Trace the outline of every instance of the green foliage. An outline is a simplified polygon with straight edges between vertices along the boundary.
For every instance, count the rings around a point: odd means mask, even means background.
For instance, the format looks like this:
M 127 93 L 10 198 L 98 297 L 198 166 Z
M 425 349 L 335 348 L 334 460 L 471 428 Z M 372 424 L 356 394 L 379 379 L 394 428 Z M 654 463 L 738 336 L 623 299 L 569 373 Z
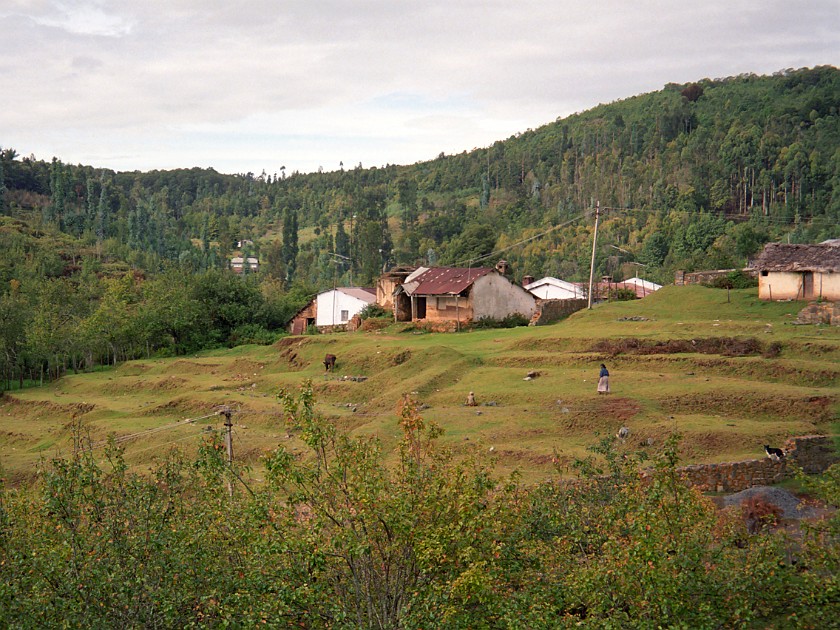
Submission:
M 0 623 L 5 627 L 190 627 L 251 626 L 327 628 L 786 627 L 830 627 L 837 618 L 840 559 L 838 516 L 803 526 L 802 537 L 793 538 L 767 527 L 749 534 L 739 511 L 720 512 L 698 491 L 687 486 L 677 470 L 678 436 L 672 436 L 651 460 L 611 438 L 603 439 L 574 465 L 581 477 L 526 487 L 515 475 L 500 482 L 477 449 L 454 454 L 440 444 L 441 429 L 418 415 L 416 403 L 406 396 L 396 411 L 401 434 L 396 461 L 389 465 L 375 436 L 349 436 L 317 411 L 311 382 L 278 394 L 286 427 L 307 447 L 303 455 L 281 447 L 266 456 L 266 485 L 246 492 L 239 482 L 242 471 L 229 467 L 220 439 L 213 433 L 202 443 L 192 463 L 175 454 L 162 456 L 145 475 L 130 473 L 115 439 L 108 442 L 102 458 L 77 428 L 73 456 L 45 463 L 32 490 L 0 488 Z M 810 492 L 836 506 L 840 499 L 840 465 L 820 477 L 799 477 Z
M 513 313 L 503 318 L 499 319 L 488 317 L 483 317 L 471 323 L 469 328 L 479 330 L 479 329 L 502 328 L 511 328 L 529 325 L 530 320 L 522 314 L 517 313 Z
M 360 319 L 365 320 L 371 318 L 384 318 L 393 316 L 390 312 L 383 307 L 375 303 L 372 303 L 365 306 L 359 313 Z

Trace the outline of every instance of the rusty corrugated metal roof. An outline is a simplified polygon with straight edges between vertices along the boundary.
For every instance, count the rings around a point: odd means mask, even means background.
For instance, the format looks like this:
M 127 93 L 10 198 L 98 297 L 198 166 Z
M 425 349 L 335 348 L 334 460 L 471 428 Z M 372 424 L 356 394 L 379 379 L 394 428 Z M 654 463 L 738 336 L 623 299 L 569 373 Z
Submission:
M 460 268 L 439 267 L 431 268 L 414 278 L 413 281 L 404 285 L 406 292 L 412 295 L 456 295 L 468 288 L 479 278 L 495 271 L 491 268 Z

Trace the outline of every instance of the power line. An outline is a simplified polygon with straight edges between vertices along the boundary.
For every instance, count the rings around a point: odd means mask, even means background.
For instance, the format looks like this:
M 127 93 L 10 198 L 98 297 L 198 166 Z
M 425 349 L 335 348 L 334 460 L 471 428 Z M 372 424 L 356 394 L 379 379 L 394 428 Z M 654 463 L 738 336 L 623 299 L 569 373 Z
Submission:
M 185 419 L 173 424 L 156 427 L 142 431 L 124 435 L 90 444 L 88 447 L 80 450 L 84 452 L 91 451 L 105 447 L 112 442 L 117 444 L 141 437 L 191 424 L 197 421 L 220 415 L 219 411 L 199 417 Z
M 467 265 L 471 265 L 478 262 L 495 257 L 513 248 L 543 237 L 559 229 L 567 226 L 583 218 L 592 214 L 595 210 L 588 210 L 562 223 L 555 225 L 543 232 L 512 244 L 506 247 L 476 258 L 468 259 L 454 264 L 453 266 L 457 267 Z

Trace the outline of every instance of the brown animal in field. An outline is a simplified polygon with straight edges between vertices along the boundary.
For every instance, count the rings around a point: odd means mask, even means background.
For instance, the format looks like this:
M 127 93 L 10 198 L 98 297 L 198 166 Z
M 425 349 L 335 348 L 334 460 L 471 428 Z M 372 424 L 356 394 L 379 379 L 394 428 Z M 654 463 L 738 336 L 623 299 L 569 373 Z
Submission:
M 325 370 L 329 372 L 334 370 L 336 362 L 336 356 L 332 354 L 326 354 L 325 358 L 323 364 L 324 362 Z
M 465 404 L 467 406 L 475 406 L 477 405 L 475 397 L 474 392 L 470 391 L 467 397 Z

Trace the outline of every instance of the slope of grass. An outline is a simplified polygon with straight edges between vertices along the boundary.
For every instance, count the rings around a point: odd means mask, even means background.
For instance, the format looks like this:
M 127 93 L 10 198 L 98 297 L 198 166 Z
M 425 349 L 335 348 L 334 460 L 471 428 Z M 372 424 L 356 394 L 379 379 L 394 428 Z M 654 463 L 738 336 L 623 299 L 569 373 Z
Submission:
M 494 452 L 502 472 L 519 468 L 528 479 L 546 478 L 586 452 L 586 447 L 628 425 L 632 432 L 624 448 L 656 448 L 673 430 L 684 434 L 683 455 L 686 462 L 719 461 L 763 456 L 763 443 L 778 444 L 791 435 L 835 432 L 840 406 L 840 329 L 792 324 L 803 304 L 758 302 L 753 290 L 727 292 L 696 287 L 667 287 L 643 300 L 598 305 L 552 326 L 442 334 L 421 334 L 396 325 L 379 332 L 285 338 L 271 347 L 250 346 L 186 357 L 128 362 L 113 370 L 67 377 L 48 386 L 9 393 L 0 401 L 0 444 L 3 466 L 13 481 L 33 476 L 38 460 L 72 448 L 72 428 L 78 423 L 94 441 L 148 431 L 125 443 L 129 462 L 141 468 L 169 448 L 194 449 L 205 431 L 221 429 L 221 417 L 212 415 L 223 404 L 235 409 L 234 456 L 251 464 L 258 479 L 261 454 L 281 444 L 302 451 L 304 446 L 284 424 L 275 396 L 279 388 L 296 388 L 305 378 L 313 380 L 321 410 L 339 425 L 361 435 L 377 435 L 386 450 L 395 445 L 399 431 L 394 407 L 403 394 L 413 394 L 424 407 L 423 415 L 445 428 L 445 438 L 455 451 L 476 443 Z M 745 346 L 766 348 L 776 343 L 775 353 L 736 356 L 683 351 L 687 339 L 699 349 L 721 346 L 717 338 L 748 340 Z M 600 362 L 610 365 L 613 393 L 599 397 L 594 390 Z M 335 373 L 325 374 L 321 362 L 326 352 L 339 356 Z M 642 342 L 660 342 L 660 347 L 681 350 L 646 353 L 636 350 Z M 474 391 L 480 406 L 465 407 L 467 392 Z

